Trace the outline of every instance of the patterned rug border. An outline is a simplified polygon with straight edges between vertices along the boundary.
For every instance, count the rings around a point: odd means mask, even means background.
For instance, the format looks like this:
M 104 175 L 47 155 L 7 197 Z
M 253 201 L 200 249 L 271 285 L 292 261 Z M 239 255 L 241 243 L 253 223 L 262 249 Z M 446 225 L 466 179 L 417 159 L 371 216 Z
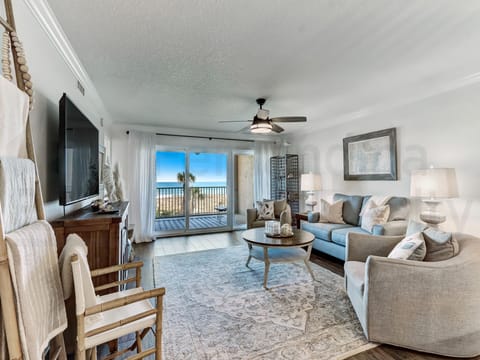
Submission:
M 239 245 L 221 248 L 201 250 L 193 251 L 184 253 L 180 253 L 165 255 L 160 255 L 154 256 L 152 260 L 153 280 L 154 287 L 157 287 L 156 264 L 158 260 L 168 258 L 176 258 L 187 257 L 206 253 L 210 253 L 235 250 L 245 247 L 243 243 L 242 245 Z M 345 360 L 353 356 L 364 352 L 377 347 L 381 345 L 381 344 L 369 342 L 355 349 L 350 350 L 344 353 L 337 355 L 331 359 L 338 360 Z M 342 279 L 344 278 L 342 276 L 335 273 L 330 270 L 312 262 L 310 262 L 313 266 L 329 272 L 334 277 Z M 314 281 L 318 283 L 320 281 L 316 280 Z M 168 287 L 167 290 L 168 293 Z

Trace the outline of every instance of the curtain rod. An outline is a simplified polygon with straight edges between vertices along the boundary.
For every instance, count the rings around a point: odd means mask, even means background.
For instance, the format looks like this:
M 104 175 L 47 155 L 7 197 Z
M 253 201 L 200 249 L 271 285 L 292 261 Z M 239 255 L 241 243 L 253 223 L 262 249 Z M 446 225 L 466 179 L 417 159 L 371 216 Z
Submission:
M 237 139 L 218 137 L 199 136 L 197 135 L 183 135 L 173 134 L 159 133 L 155 133 L 155 135 L 168 136 L 178 137 L 197 138 L 212 140 L 226 140 L 235 141 L 250 142 L 254 143 L 254 140 L 242 139 Z M 130 132 L 131 131 L 126 131 L 127 136 Z

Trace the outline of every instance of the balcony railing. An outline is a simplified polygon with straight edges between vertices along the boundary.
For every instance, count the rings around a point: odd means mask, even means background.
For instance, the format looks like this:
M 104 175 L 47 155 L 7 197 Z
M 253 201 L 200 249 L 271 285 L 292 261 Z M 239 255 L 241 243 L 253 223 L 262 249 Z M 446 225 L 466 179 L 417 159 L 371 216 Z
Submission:
M 227 188 L 224 186 L 208 186 L 206 187 L 189 187 L 190 192 L 189 211 L 190 215 L 199 215 L 218 214 L 220 208 L 227 206 Z M 156 206 L 156 219 L 163 218 L 185 216 L 184 187 L 157 187 Z

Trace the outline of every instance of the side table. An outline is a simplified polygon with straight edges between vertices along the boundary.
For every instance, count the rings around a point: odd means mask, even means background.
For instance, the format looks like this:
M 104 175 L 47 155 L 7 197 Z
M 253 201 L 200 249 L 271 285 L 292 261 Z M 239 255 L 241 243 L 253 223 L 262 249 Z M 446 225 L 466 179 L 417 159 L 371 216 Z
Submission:
M 308 213 L 304 212 L 305 213 L 295 213 L 296 225 L 299 230 L 301 226 L 300 220 L 304 220 L 307 221 L 308 219 Z

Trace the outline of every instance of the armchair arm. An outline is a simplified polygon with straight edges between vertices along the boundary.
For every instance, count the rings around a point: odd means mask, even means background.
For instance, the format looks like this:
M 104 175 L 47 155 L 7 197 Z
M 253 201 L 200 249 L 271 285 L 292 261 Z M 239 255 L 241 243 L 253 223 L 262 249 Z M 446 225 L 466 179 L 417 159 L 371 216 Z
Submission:
M 477 301 L 480 296 L 480 286 L 474 274 L 480 273 L 480 261 L 466 261 L 459 256 L 448 260 L 436 262 L 423 262 L 392 259 L 374 256 L 369 257 L 366 264 L 364 299 L 368 340 L 382 343 L 399 344 L 407 347 L 449 356 L 459 356 L 468 357 L 478 355 L 480 340 L 479 324 L 480 318 L 480 308 Z
M 253 222 L 256 220 L 257 216 L 257 212 L 256 208 L 246 209 L 247 221 L 247 229 L 249 229 L 253 227 Z
M 136 262 L 131 262 L 123 264 L 98 269 L 91 271 L 91 277 L 93 278 L 99 276 L 126 270 L 131 269 L 136 269 L 135 277 L 129 277 L 129 278 L 108 283 L 97 286 L 94 290 L 97 292 L 108 289 L 112 288 L 132 282 L 136 282 L 136 287 L 141 287 L 141 271 L 143 266 L 143 262 L 138 261 Z
M 112 300 L 87 308 L 83 314 L 77 314 L 77 321 L 83 324 L 83 315 L 86 316 L 91 315 L 118 308 L 136 302 L 146 300 L 150 298 L 156 298 L 156 307 L 138 314 L 122 319 L 121 322 L 112 323 L 89 331 L 84 334 L 88 337 L 96 335 L 113 329 L 119 326 L 123 326 L 143 318 L 156 314 L 158 320 L 163 315 L 161 315 L 163 307 L 163 297 L 165 294 L 165 288 L 155 288 L 157 289 L 147 290 L 121 298 Z
M 92 278 L 98 276 L 113 273 L 118 271 L 131 269 L 134 268 L 140 268 L 144 265 L 142 261 L 138 261 L 136 262 L 131 262 L 123 264 L 110 266 L 110 267 L 96 269 L 91 271 L 91 276 Z
M 407 230 L 408 222 L 404 220 L 394 220 L 396 221 L 391 221 L 386 223 L 382 225 L 374 225 L 372 230 L 372 234 L 374 235 L 395 236 L 401 235 L 405 235 Z
M 308 212 L 307 218 L 308 216 L 308 222 L 311 223 L 315 223 L 319 222 L 320 218 L 320 213 L 318 212 Z
M 403 236 L 380 236 L 350 232 L 348 232 L 346 240 L 346 254 L 345 261 L 358 261 L 365 262 L 370 255 L 387 256 L 397 243 L 403 239 Z

